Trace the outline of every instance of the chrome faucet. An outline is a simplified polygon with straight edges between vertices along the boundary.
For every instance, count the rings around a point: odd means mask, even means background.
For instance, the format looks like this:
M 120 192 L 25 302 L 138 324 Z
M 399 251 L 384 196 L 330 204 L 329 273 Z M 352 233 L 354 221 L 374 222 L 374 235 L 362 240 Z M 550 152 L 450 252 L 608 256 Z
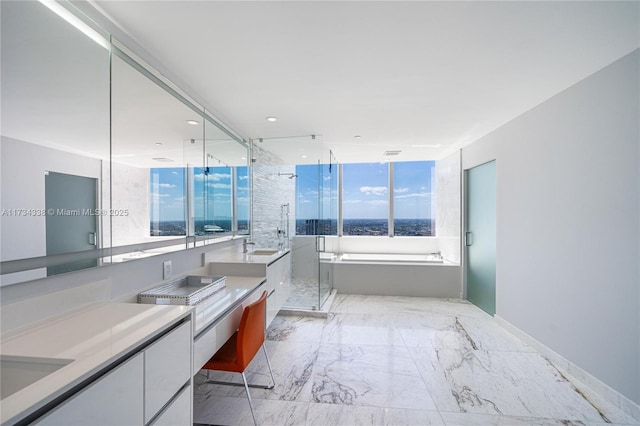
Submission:
M 245 239 L 243 239 L 243 253 L 248 253 L 247 245 L 255 245 L 255 242 L 248 241 L 245 237 Z

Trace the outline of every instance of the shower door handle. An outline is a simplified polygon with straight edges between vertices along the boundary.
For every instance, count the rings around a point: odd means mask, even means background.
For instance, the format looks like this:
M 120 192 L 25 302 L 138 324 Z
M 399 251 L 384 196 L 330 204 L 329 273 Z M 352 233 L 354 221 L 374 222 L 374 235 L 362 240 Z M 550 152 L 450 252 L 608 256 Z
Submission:
M 96 233 L 92 232 L 91 231 L 88 235 L 88 243 L 95 246 L 97 244 Z
M 323 236 L 316 236 L 316 252 L 325 252 L 325 237 Z
M 469 247 L 470 246 L 473 244 L 473 236 L 471 232 L 470 231 L 466 231 L 468 232 L 465 232 L 465 246 Z

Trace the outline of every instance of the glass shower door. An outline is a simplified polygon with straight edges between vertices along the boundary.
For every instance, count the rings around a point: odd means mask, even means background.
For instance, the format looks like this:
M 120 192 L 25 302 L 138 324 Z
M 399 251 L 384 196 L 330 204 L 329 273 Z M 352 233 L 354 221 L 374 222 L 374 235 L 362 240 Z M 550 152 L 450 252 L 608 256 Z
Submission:
M 337 235 L 337 186 L 338 184 L 337 173 L 338 168 L 333 154 L 330 150 L 328 153 L 328 163 L 320 165 L 319 170 L 320 175 L 318 192 L 319 194 L 320 218 L 319 235 L 316 239 L 316 248 L 318 255 L 318 269 L 319 273 L 318 282 L 318 306 L 321 307 L 329 296 L 333 287 L 333 260 L 335 256 L 331 249 L 331 245 L 324 236 Z

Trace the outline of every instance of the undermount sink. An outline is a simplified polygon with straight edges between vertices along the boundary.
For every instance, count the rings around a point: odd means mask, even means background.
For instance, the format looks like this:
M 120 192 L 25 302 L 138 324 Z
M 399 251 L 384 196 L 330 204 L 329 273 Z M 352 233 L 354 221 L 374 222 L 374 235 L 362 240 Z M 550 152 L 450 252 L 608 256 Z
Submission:
M 2 355 L 0 358 L 0 381 L 2 385 L 0 388 L 0 399 L 4 399 L 9 396 L 34 383 L 63 367 L 73 362 L 73 360 L 65 359 Z
M 278 253 L 278 250 L 272 249 L 258 249 L 253 251 L 249 254 L 258 255 L 272 255 Z

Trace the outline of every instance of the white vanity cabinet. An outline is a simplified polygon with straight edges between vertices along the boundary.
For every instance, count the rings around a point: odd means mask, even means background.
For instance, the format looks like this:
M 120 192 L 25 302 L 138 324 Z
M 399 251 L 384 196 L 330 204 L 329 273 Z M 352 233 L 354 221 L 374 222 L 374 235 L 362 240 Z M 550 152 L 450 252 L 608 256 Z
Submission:
M 123 425 L 143 425 L 144 357 L 143 353 L 139 353 L 94 382 L 87 387 L 52 410 L 36 421 L 36 425 L 69 426 L 80 426 L 106 424 Z
M 144 423 L 148 424 L 159 411 L 182 389 L 184 385 L 190 381 L 191 373 L 191 356 L 192 340 L 191 323 L 187 321 L 148 347 L 144 351 L 144 396 L 145 404 Z M 189 424 L 189 411 L 185 411 L 186 423 L 180 424 Z
M 248 253 L 241 253 L 234 247 L 235 251 L 231 249 L 216 256 L 209 264 L 209 273 L 213 275 L 247 277 L 266 277 L 267 303 L 266 325 L 267 328 L 284 305 L 289 297 L 291 284 L 291 256 L 290 251 L 274 251 L 268 255 Z
M 268 265 L 267 266 L 267 287 L 268 291 L 267 308 L 267 313 L 266 326 L 268 327 L 272 321 L 286 302 L 290 294 L 291 274 L 291 253 L 287 253 Z
M 35 424 L 56 426 L 89 425 L 190 425 L 192 408 L 191 391 L 192 321 L 186 321 L 164 334 L 151 343 L 137 350 L 123 363 L 117 366 L 36 420 Z

